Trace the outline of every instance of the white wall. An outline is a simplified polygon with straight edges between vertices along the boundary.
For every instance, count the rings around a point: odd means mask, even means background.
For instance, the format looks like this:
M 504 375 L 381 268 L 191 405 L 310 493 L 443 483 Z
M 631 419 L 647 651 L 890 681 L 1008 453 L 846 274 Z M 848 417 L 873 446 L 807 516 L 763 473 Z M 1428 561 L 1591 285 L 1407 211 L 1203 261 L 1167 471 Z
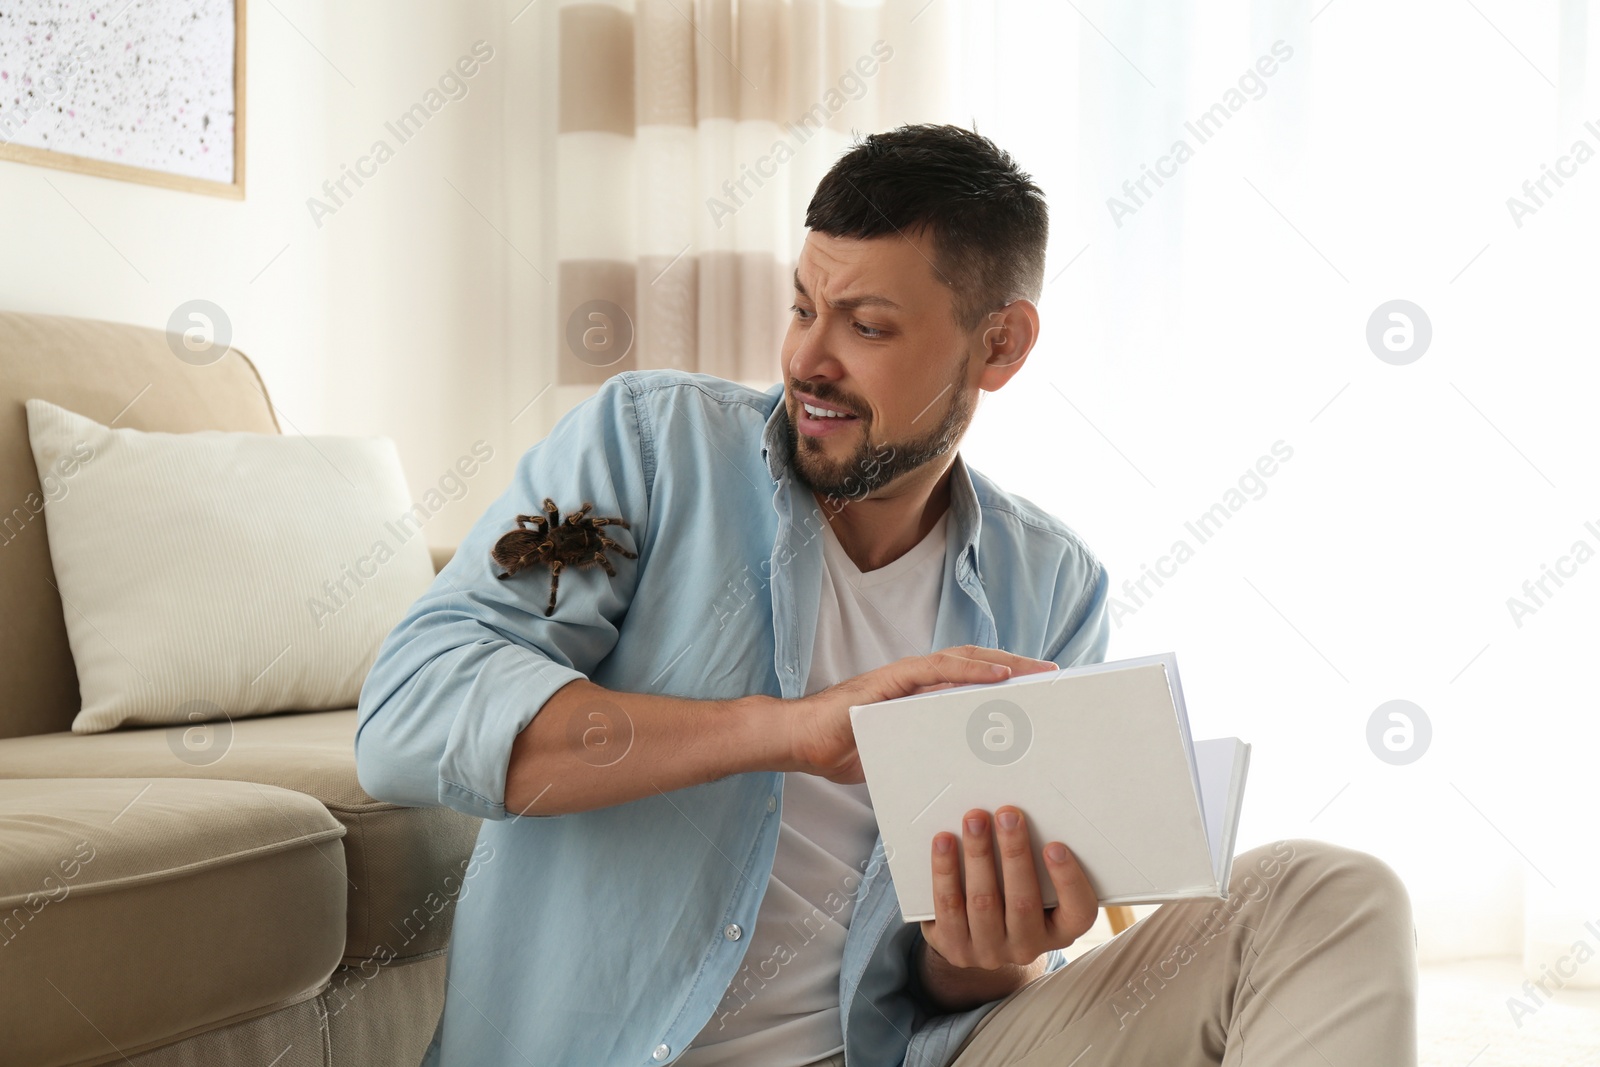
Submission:
M 454 544 L 509 478 L 517 454 L 546 431 L 553 413 L 550 395 L 509 422 L 535 393 L 543 357 L 533 349 L 545 284 L 522 256 L 540 265 L 537 125 L 544 121 L 540 27 L 554 16 L 553 5 L 536 4 L 511 23 L 519 8 L 474 0 L 454 5 L 354 3 L 331 8 L 304 0 L 278 0 L 248 6 L 246 200 L 240 202 L 0 161 L 0 307 L 136 323 L 163 329 L 176 306 L 197 296 L 220 304 L 232 321 L 234 344 L 257 362 L 287 432 L 389 435 L 397 440 L 414 493 L 420 495 L 481 437 L 495 448 L 495 459 L 469 481 L 467 494 L 438 511 L 425 531 L 431 544 Z M 384 126 L 414 104 L 480 39 L 494 50 L 457 100 L 450 100 L 404 145 Z M 382 138 L 396 151 L 319 227 L 306 203 Z

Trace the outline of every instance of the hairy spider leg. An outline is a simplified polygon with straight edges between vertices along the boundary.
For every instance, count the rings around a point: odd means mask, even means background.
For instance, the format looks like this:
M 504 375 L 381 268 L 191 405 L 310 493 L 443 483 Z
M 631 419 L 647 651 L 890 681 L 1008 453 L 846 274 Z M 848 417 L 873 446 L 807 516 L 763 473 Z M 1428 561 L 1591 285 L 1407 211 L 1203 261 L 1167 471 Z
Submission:
M 535 515 L 518 515 L 515 522 L 520 526 L 528 525 L 531 533 L 541 536 L 548 532 L 548 523 L 544 517 Z
M 572 525 L 578 525 L 586 514 L 592 509 L 593 504 L 586 502 L 576 511 L 568 515 L 566 519 L 567 524 Z
M 629 550 L 604 534 L 597 531 L 596 535 L 602 545 L 608 548 L 614 549 L 618 551 L 627 558 L 632 559 L 636 559 L 638 554 Z
M 551 578 L 551 586 L 549 600 L 546 611 L 547 618 L 553 614 L 556 600 L 559 578 L 564 565 L 561 560 L 554 560 L 550 562 Z
M 592 561 L 603 567 L 608 576 L 612 577 L 616 577 L 616 572 L 613 566 L 605 554 L 603 550 L 596 550 Z
M 542 501 L 542 506 L 546 513 L 550 528 L 557 526 L 561 521 L 559 509 L 552 499 L 547 497 Z

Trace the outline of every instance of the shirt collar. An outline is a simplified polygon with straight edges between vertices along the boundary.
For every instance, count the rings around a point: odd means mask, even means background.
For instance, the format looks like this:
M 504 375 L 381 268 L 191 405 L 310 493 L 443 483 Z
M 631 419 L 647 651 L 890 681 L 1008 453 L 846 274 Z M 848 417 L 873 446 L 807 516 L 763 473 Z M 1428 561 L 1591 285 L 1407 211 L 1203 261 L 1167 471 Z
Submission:
M 962 569 L 961 560 L 982 582 L 982 576 L 978 568 L 978 550 L 981 522 L 981 511 L 972 477 L 959 449 L 950 467 L 950 516 L 946 536 L 960 546 L 958 561 L 958 578 Z M 783 388 L 781 384 L 770 389 L 767 394 L 773 401 L 773 408 L 766 422 L 762 443 L 762 454 L 772 478 L 780 486 L 793 481 L 785 440 L 788 424 L 786 407 L 783 401 Z M 796 488 L 809 493 L 796 483 Z

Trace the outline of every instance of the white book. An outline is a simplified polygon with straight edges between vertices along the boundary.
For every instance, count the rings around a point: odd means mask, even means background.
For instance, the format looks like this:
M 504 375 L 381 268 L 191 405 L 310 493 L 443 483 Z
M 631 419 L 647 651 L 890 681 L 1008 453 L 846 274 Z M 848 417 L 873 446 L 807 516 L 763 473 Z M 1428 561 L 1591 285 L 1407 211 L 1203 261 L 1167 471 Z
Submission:
M 1012 677 L 999 683 L 961 686 L 850 708 L 854 734 L 905 922 L 934 918 L 930 850 L 935 833 L 946 830 L 961 838 L 961 819 L 968 810 L 1014 805 L 1026 815 L 1045 907 L 1055 906 L 1056 895 L 1043 866 L 1042 847 L 1050 841 L 1063 841 L 1076 857 L 1102 905 L 1136 904 L 1197 897 L 1225 899 L 1251 746 L 1234 737 L 1192 742 L 1174 654 L 1166 654 Z

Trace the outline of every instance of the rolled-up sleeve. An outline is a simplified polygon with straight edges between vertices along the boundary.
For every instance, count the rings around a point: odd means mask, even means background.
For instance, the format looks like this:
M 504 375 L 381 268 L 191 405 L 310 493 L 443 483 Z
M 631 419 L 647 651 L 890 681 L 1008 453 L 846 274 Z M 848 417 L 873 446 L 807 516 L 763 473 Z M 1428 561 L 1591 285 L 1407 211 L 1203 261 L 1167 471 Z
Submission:
M 618 375 L 562 417 L 548 436 L 521 456 L 509 486 L 479 519 L 449 563 L 383 642 L 360 693 L 355 751 L 359 784 L 373 798 L 409 806 L 443 805 L 485 819 L 503 820 L 506 773 L 513 742 L 553 694 L 571 681 L 587 677 L 615 645 L 642 563 L 608 549 L 616 577 L 597 567 L 563 569 L 554 614 L 546 617 L 551 575 L 547 566 L 531 565 L 504 581 L 489 552 L 500 537 L 515 528 L 518 515 L 544 515 L 543 500 L 550 498 L 565 515 L 590 502 L 592 516 L 623 517 L 632 528 L 602 527 L 610 538 L 643 557 L 649 529 L 649 465 L 638 399 L 626 375 Z

